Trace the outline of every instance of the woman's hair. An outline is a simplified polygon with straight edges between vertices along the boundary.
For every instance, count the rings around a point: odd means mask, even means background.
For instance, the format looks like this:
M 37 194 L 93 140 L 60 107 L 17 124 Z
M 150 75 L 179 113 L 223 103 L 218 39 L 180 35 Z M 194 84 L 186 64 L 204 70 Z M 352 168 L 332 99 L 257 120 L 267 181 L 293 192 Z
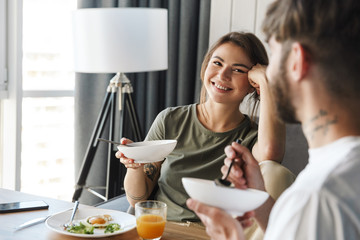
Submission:
M 250 60 L 253 65 L 259 64 L 264 65 L 268 65 L 268 57 L 264 46 L 258 38 L 254 34 L 246 32 L 230 32 L 222 37 L 210 47 L 208 51 L 203 60 L 200 75 L 202 81 L 204 81 L 204 77 L 206 69 L 215 50 L 220 46 L 226 43 L 232 43 L 242 48 L 247 56 Z M 251 113 L 251 119 L 253 119 L 255 114 L 257 110 L 259 100 L 259 96 L 255 90 L 249 99 L 249 100 L 254 101 L 253 107 Z M 203 83 L 201 90 L 200 99 L 200 103 L 204 103 L 207 98 L 207 92 Z

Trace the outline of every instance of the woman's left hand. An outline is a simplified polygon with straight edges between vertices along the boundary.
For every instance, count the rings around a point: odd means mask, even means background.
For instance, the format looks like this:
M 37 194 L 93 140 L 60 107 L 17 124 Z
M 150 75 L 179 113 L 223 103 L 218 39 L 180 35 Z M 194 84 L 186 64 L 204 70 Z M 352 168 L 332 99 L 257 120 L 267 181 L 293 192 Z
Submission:
M 262 83 L 266 82 L 266 66 L 264 65 L 256 64 L 256 65 L 252 67 L 252 68 L 248 73 L 248 78 L 250 85 L 256 89 L 258 95 L 260 95 L 260 87 Z

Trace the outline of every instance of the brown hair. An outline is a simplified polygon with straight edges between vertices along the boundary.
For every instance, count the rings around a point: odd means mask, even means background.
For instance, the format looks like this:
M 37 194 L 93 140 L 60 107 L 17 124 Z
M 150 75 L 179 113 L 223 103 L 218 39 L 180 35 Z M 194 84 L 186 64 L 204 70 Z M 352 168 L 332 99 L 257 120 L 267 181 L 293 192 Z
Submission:
M 287 46 L 295 41 L 300 43 L 304 48 L 307 54 L 308 59 L 313 65 L 317 65 L 319 72 L 323 76 L 321 80 L 332 95 L 339 98 L 359 98 L 360 84 L 360 0 L 277 0 L 269 6 L 263 26 L 263 30 L 268 40 L 272 35 L 276 40 Z
M 258 63 L 264 65 L 268 65 L 268 57 L 264 46 L 258 38 L 254 34 L 245 32 L 230 32 L 222 37 L 210 47 L 208 51 L 203 60 L 200 75 L 202 81 L 204 81 L 204 77 L 206 69 L 215 50 L 220 46 L 225 43 L 232 43 L 242 48 L 243 49 L 253 65 L 255 65 Z M 259 99 L 259 95 L 254 91 L 249 99 L 253 99 L 255 102 L 253 108 L 251 112 L 251 118 L 252 120 L 257 109 Z M 202 85 L 200 97 L 200 103 L 204 103 L 207 97 L 207 93 L 204 85 Z

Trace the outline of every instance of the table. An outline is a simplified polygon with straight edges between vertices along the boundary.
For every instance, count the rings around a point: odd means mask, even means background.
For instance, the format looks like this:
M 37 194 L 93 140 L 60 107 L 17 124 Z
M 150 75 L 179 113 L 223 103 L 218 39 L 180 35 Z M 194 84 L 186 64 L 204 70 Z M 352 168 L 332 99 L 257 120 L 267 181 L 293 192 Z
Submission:
M 73 203 L 65 201 L 33 195 L 15 191 L 0 188 L 0 203 L 22 201 L 43 200 L 49 204 L 49 210 L 41 210 L 13 213 L 0 214 L 0 239 L 3 240 L 50 240 L 80 240 L 85 238 L 72 237 L 56 233 L 47 228 L 44 223 L 38 224 L 15 232 L 14 228 L 26 221 L 63 211 L 65 211 L 73 207 Z M 167 222 L 164 233 L 161 239 L 164 240 L 206 240 L 210 239 L 207 235 L 204 228 L 198 225 L 172 222 Z M 135 229 L 131 230 L 131 231 L 111 237 L 101 238 L 96 239 L 136 240 L 140 239 Z M 94 208 L 96 207 L 80 204 L 81 208 Z

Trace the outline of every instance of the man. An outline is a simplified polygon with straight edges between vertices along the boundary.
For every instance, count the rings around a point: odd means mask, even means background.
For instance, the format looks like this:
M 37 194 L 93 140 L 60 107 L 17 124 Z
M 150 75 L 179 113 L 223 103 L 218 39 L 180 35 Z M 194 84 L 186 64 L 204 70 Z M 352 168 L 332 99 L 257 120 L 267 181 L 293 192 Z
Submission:
M 294 184 L 280 196 L 275 205 L 270 197 L 265 204 L 255 211 L 255 218 L 265 231 L 265 239 L 277 240 L 282 239 L 325 239 L 360 239 L 360 0 L 276 0 L 268 9 L 263 28 L 267 36 L 271 51 L 270 63 L 267 69 L 267 77 L 277 104 L 279 117 L 286 122 L 300 122 L 309 146 L 309 164 L 299 175 Z M 188 206 L 198 214 L 207 228 L 208 234 L 214 239 L 244 239 L 242 224 L 220 209 L 210 207 L 189 198 Z M 247 150 L 238 144 L 233 144 L 225 149 L 227 156 L 222 172 L 224 173 L 232 160 L 237 159 L 245 164 L 232 169 L 231 180 L 239 186 L 256 188 L 265 190 L 262 178 L 255 160 Z

